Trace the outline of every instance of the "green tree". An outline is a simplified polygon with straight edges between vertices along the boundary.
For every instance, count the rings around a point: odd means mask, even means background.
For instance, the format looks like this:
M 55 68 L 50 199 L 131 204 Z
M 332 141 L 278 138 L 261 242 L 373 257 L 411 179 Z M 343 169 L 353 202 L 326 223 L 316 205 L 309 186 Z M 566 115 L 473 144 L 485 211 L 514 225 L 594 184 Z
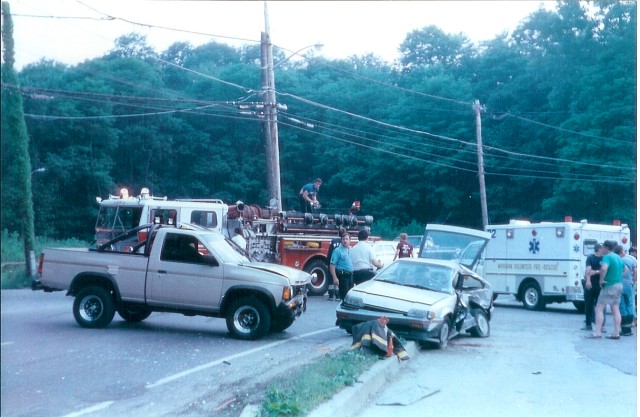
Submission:
M 4 62 L 2 66 L 2 133 L 3 149 L 2 202 L 3 206 L 9 205 L 15 210 L 14 214 L 23 240 L 25 258 L 27 265 L 27 274 L 32 277 L 35 273 L 29 257 L 33 254 L 35 239 L 33 225 L 34 220 L 31 184 L 31 162 L 29 156 L 29 138 L 23 112 L 22 99 L 18 77 L 14 67 L 15 62 L 14 53 L 13 24 L 9 2 L 2 2 L 2 16 L 3 20 L 2 33 Z M 5 216 L 4 209 L 2 221 L 3 227 L 9 226 L 14 220 Z

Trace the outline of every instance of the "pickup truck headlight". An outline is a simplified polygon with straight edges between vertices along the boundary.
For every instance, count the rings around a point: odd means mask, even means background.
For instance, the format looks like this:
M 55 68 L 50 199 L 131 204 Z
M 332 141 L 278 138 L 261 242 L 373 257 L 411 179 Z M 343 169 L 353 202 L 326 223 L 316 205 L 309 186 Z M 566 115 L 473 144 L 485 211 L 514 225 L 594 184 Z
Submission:
M 364 307 L 364 302 L 362 298 L 351 295 L 348 294 L 345 299 L 344 301 L 345 305 L 347 305 L 351 307 L 362 308 Z
M 413 318 L 423 319 L 427 319 L 431 320 L 435 317 L 435 313 L 424 310 L 416 309 L 412 309 L 407 312 L 407 316 Z
M 282 297 L 284 301 L 288 301 L 291 300 L 292 296 L 292 289 L 289 285 L 289 287 L 284 287 L 283 290 Z

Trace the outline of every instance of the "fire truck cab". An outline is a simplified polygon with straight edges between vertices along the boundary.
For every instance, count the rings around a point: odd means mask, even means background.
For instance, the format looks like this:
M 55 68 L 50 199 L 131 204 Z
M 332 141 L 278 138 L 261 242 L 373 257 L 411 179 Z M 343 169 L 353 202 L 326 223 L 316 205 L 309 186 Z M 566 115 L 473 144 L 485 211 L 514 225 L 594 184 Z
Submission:
M 179 223 L 194 224 L 205 227 L 211 230 L 228 235 L 225 228 L 228 206 L 219 199 L 191 199 L 167 200 L 167 197 L 155 197 L 150 195 L 147 189 L 143 188 L 139 197 L 130 197 L 127 190 L 123 189 L 118 196 L 110 195 L 108 199 L 103 200 L 98 197 L 99 211 L 95 227 L 96 237 L 96 244 L 99 246 L 127 231 L 142 224 L 153 223 L 158 224 L 175 225 Z M 127 245 L 131 242 L 121 242 L 122 245 Z M 137 239 L 134 235 L 131 239 Z

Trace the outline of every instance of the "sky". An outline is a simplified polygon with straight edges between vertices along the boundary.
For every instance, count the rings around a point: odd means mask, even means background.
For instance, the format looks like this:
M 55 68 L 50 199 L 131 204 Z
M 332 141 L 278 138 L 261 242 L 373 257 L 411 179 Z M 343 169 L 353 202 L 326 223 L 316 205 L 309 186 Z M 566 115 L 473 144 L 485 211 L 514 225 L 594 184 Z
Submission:
M 17 69 L 45 58 L 72 65 L 101 56 L 113 48 L 115 38 L 133 32 L 146 35 L 148 44 L 161 53 L 174 42 L 187 41 L 195 46 L 212 41 L 228 43 L 234 46 L 259 42 L 261 32 L 265 31 L 265 7 L 262 1 L 88 0 L 9 0 L 14 22 L 14 35 Z M 269 30 L 273 44 L 291 52 L 319 43 L 324 46 L 312 53 L 332 60 L 371 53 L 389 62 L 398 58 L 398 47 L 411 31 L 433 24 L 449 34 L 463 33 L 475 42 L 492 39 L 504 31 L 511 32 L 526 17 L 540 7 L 554 9 L 555 1 L 276 1 L 267 3 Z M 203 34 L 190 34 L 181 31 L 199 32 Z M 157 26 L 181 30 L 163 29 Z

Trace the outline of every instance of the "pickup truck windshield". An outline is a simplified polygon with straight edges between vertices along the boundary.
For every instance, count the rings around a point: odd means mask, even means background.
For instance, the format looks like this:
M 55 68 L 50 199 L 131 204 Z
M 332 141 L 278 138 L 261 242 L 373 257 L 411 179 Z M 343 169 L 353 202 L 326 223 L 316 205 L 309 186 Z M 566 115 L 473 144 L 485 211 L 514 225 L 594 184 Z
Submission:
M 221 239 L 217 236 L 210 235 L 203 238 L 213 250 L 215 254 L 222 262 L 243 263 L 251 262 L 250 260 L 242 251 L 242 250 L 230 241 L 226 239 Z

